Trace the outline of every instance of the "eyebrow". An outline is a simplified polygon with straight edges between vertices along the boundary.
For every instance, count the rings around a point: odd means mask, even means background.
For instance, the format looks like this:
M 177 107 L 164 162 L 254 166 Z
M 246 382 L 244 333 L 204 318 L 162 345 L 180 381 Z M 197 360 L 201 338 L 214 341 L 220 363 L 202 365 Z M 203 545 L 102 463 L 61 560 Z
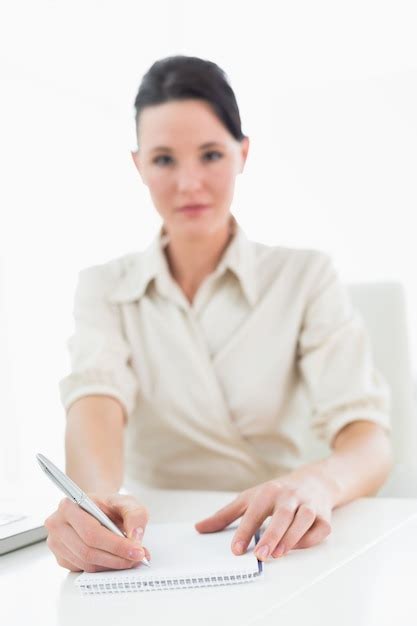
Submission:
M 208 142 L 199 146 L 199 149 L 204 149 L 213 146 L 222 146 L 224 145 L 218 142 Z M 151 151 L 152 152 L 160 150 L 167 151 L 171 152 L 173 150 L 169 147 L 165 146 L 156 146 L 158 147 L 154 147 Z

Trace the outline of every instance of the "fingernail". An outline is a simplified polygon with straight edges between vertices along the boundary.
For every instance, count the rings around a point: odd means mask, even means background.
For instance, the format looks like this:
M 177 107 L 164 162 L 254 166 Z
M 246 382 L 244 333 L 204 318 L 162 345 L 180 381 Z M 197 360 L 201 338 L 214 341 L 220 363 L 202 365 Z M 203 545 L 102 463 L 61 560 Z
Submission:
M 144 554 L 145 553 L 141 550 L 137 549 L 133 549 L 129 551 L 129 557 L 135 560 L 140 560 L 143 558 Z
M 257 550 L 256 554 L 258 558 L 262 560 L 263 559 L 267 558 L 267 557 L 269 553 L 269 546 L 267 545 L 265 545 L 263 546 Z
M 132 537 L 133 541 L 140 543 L 141 543 L 144 534 L 144 530 L 142 527 L 139 527 L 135 528 L 132 534 Z
M 242 554 L 244 550 L 245 544 L 243 541 L 239 541 L 235 543 L 233 547 L 234 551 L 238 554 Z

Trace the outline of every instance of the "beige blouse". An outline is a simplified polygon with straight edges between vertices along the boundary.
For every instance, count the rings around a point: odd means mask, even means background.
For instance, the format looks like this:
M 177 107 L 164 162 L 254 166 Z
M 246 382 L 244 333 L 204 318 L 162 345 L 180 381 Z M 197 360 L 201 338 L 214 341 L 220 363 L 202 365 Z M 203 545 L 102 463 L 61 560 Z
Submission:
M 335 434 L 350 421 L 367 419 L 390 430 L 390 388 L 374 366 L 369 339 L 360 314 L 354 309 L 328 254 L 317 250 L 270 246 L 248 240 L 235 220 L 235 233 L 216 269 L 201 285 L 191 305 L 171 275 L 163 249 L 168 239 L 161 231 L 146 250 L 126 255 L 80 271 L 74 305 L 75 332 L 67 342 L 73 369 L 58 385 L 65 410 L 79 397 L 102 393 L 119 399 L 128 421 L 125 430 L 125 477 L 157 487 L 215 489 L 238 491 L 283 474 L 305 462 L 309 441 L 316 436 L 331 446 Z

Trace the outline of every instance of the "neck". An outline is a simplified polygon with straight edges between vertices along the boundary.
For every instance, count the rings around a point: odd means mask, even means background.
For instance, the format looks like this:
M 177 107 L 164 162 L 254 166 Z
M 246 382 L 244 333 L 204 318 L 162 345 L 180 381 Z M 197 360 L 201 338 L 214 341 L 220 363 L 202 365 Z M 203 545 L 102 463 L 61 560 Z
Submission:
M 179 285 L 189 301 L 192 303 L 193 298 L 199 287 L 207 276 L 214 271 L 231 239 L 230 226 L 227 222 L 224 227 L 212 234 L 198 239 L 184 239 L 177 236 L 170 236 L 170 240 L 166 249 L 166 255 L 170 270 L 173 277 Z

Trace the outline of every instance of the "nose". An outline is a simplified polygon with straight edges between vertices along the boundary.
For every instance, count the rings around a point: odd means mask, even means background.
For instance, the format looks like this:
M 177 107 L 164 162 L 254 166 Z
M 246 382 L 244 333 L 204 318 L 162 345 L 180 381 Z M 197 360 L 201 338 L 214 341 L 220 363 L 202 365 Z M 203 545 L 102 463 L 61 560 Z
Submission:
M 181 167 L 178 171 L 177 180 L 177 187 L 179 192 L 188 192 L 197 190 L 201 188 L 202 184 L 202 178 L 203 178 L 201 170 L 198 166 L 194 165 L 190 165 Z

